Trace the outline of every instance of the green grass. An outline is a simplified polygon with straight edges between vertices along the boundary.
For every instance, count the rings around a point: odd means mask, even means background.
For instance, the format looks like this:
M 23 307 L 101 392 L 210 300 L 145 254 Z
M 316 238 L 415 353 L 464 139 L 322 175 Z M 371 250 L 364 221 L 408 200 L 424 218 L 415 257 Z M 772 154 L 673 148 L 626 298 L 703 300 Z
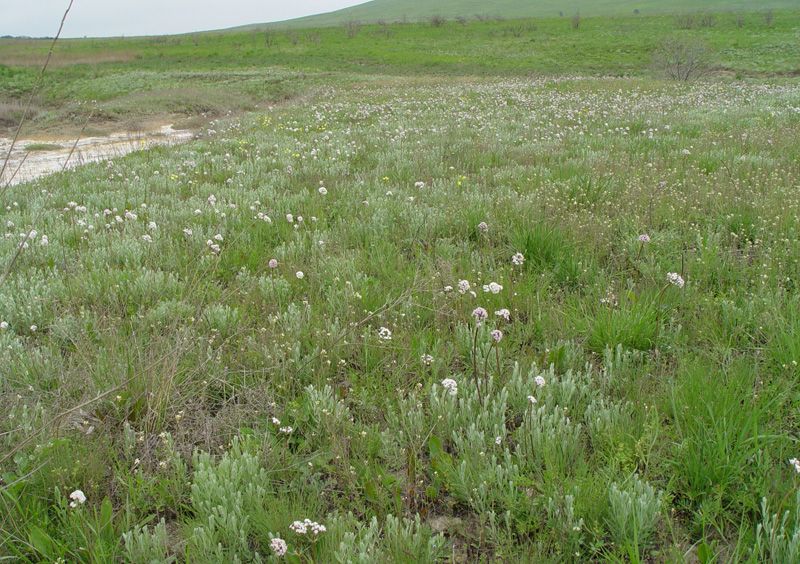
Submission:
M 82 125 L 88 110 L 73 99 L 97 100 L 90 129 L 179 117 L 200 124 L 198 140 L 173 148 L 157 147 L 4 189 L 0 263 L 9 273 L 0 290 L 0 560 L 14 562 L 370 563 L 501 562 L 796 563 L 800 548 L 800 475 L 791 459 L 797 458 L 800 241 L 800 85 L 794 75 L 798 12 L 777 12 L 770 27 L 761 14 L 747 13 L 740 28 L 728 14 L 718 14 L 715 27 L 676 31 L 673 16 L 587 18 L 573 31 L 566 18 L 364 27 L 351 39 L 341 27 L 277 33 L 268 47 L 263 32 L 62 42 L 37 103 L 35 130 L 52 132 Z M 647 69 L 661 35 L 698 36 L 715 49 L 721 66 L 710 80 L 688 84 L 665 81 Z M 0 40 L 0 66 L 3 120 L 19 116 L 43 43 Z
M 484 18 L 509 19 L 564 16 L 568 19 L 577 11 L 583 16 L 651 15 L 681 13 L 698 13 L 702 11 L 734 13 L 744 11 L 795 9 L 797 5 L 790 0 L 758 0 L 754 1 L 706 0 L 695 1 L 679 0 L 667 3 L 654 0 L 639 1 L 631 0 L 602 0 L 585 4 L 569 3 L 558 0 L 538 0 L 534 2 L 520 2 L 516 0 L 497 0 L 490 4 L 476 0 L 437 0 L 432 2 L 424 0 L 375 0 L 328 13 L 289 20 L 280 24 L 297 27 L 314 27 L 358 21 L 373 23 L 379 20 L 390 22 L 424 21 L 433 16 L 441 16 L 446 19 L 463 18 L 469 19 Z
M 799 72 L 796 34 L 800 23 L 800 12 L 776 12 L 770 25 L 759 11 L 742 14 L 742 28 L 737 25 L 738 14 L 717 14 L 714 26 L 679 30 L 674 15 L 585 17 L 577 30 L 563 17 L 500 21 L 471 21 L 465 26 L 450 21 L 441 27 L 415 23 L 362 26 L 352 37 L 340 27 L 141 38 L 76 39 L 60 41 L 36 103 L 37 113 L 29 131 L 55 133 L 68 127 L 78 131 L 89 111 L 79 101 L 97 101 L 91 129 L 100 131 L 124 128 L 136 130 L 149 123 L 161 124 L 196 116 L 211 119 L 293 99 L 332 82 L 370 84 L 390 76 L 428 76 L 435 75 L 483 77 L 561 75 L 654 75 L 651 65 L 654 52 L 665 37 L 693 38 L 707 43 L 715 55 L 716 74 L 745 77 L 792 76 Z M 9 126 L 19 118 L 19 104 L 26 101 L 49 45 L 46 41 L 0 39 L 0 121 Z
M 156 148 L 9 189 L 0 262 L 7 265 L 37 215 L 36 232 L 0 289 L 0 393 L 1 473 L 0 557 L 22 562 L 277 561 L 270 546 L 276 536 L 288 542 L 290 562 L 528 562 L 693 562 L 693 546 L 720 563 L 791 562 L 800 504 L 796 495 L 797 365 L 798 185 L 798 85 L 792 81 L 718 81 L 685 85 L 644 78 L 414 78 L 331 85 L 297 105 L 288 104 L 217 123 L 198 141 L 171 149 Z M 288 526 L 306 518 L 327 528 L 317 536 L 295 534 Z M 88 501 L 70 508 L 70 492 L 81 489 Z M 486 308 L 489 318 L 478 328 L 472 310 Z M 681 273 L 686 286 L 669 284 L 667 273 Z M 442 383 L 454 379 L 455 396 Z

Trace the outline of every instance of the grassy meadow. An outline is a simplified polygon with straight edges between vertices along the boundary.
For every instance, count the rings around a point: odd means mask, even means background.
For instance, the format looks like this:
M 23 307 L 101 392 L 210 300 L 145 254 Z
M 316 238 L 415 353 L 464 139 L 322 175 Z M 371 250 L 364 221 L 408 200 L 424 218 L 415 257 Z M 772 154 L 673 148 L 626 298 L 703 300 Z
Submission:
M 96 135 L 123 130 L 136 131 L 175 122 L 177 127 L 195 128 L 221 117 L 257 110 L 259 106 L 302 100 L 305 93 L 330 84 L 368 84 L 392 76 L 530 77 L 572 75 L 653 76 L 653 56 L 665 38 L 706 43 L 713 54 L 713 66 L 717 75 L 745 78 L 791 77 L 800 74 L 800 12 L 794 11 L 729 13 L 693 13 L 684 15 L 583 17 L 576 30 L 568 17 L 447 21 L 437 28 L 427 22 L 337 26 L 297 30 L 274 28 L 244 32 L 188 34 L 180 36 L 61 40 L 56 47 L 45 79 L 35 99 L 33 115 L 23 133 L 45 139 L 80 132 L 89 112 L 85 103 L 95 102 L 86 134 Z M 0 126 L 11 132 L 18 122 L 50 45 L 50 40 L 0 39 Z
M 460 73 L 458 51 L 443 54 L 416 40 L 419 67 L 374 39 L 379 27 L 365 27 L 351 40 L 341 28 L 309 31 L 323 38 L 310 55 L 301 41 L 231 55 L 220 46 L 206 58 L 181 54 L 248 35 L 184 37 L 64 42 L 77 57 L 128 52 L 127 60 L 55 64 L 46 77 L 38 120 L 70 110 L 66 92 L 84 92 L 117 109 L 151 87 L 169 103 L 168 85 L 232 97 L 251 91 L 239 114 L 207 123 L 195 143 L 154 149 L 3 189 L 0 306 L 0 561 L 30 563 L 404 563 L 533 562 L 791 564 L 800 560 L 800 447 L 797 443 L 800 343 L 800 91 L 790 56 L 769 47 L 797 35 L 800 13 L 776 12 L 773 31 L 724 26 L 696 29 L 733 70 L 691 84 L 664 80 L 647 71 L 656 36 L 634 20 L 602 19 L 602 25 L 635 27 L 637 40 L 627 53 L 603 53 L 596 69 L 582 47 L 538 69 L 542 48 L 515 62 L 512 35 L 475 33 L 482 56 Z M 463 30 L 406 24 L 389 40 L 444 33 L 469 47 Z M 33 66 L 6 67 L 5 96 L 16 86 L 21 97 Z M 28 57 L 40 44 L 0 41 L 0 57 Z M 547 50 L 593 33 L 590 20 L 564 33 Z M 364 67 L 338 49 L 371 49 Z M 674 18 L 641 20 L 675 34 Z M 467 30 L 515 25 L 509 22 L 471 22 Z M 229 90 L 211 84 L 227 75 Z M 746 20 L 765 27 L 763 13 Z

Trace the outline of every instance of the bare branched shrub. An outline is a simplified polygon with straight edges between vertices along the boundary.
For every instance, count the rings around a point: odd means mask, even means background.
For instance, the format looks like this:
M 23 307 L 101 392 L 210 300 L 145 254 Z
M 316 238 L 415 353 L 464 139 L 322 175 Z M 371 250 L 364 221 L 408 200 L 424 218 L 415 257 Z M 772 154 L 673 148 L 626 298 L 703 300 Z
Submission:
M 482 14 L 477 14 L 473 17 L 479 21 L 482 22 L 487 22 L 489 18 L 488 15 Z
M 652 64 L 654 68 L 668 78 L 680 81 L 690 81 L 698 79 L 710 74 L 714 65 L 714 55 L 710 48 L 702 41 L 694 39 L 665 38 L 661 43 L 659 47 L 654 53 L 652 59 Z
M 271 47 L 274 45 L 275 41 L 275 32 L 269 29 L 266 29 L 264 32 L 265 43 L 267 47 Z
M 295 32 L 291 30 L 287 31 L 287 37 L 292 45 L 297 45 L 298 41 L 298 37 L 296 32 Z
M 573 29 L 578 29 L 581 22 L 581 18 L 579 10 L 571 17 L 571 24 Z
M 766 23 L 767 25 L 771 25 L 773 21 L 773 11 L 770 9 L 764 13 L 765 24 Z
M 443 26 L 446 22 L 445 17 L 439 14 L 435 14 L 431 16 L 428 20 L 433 27 L 439 27 Z
M 342 24 L 346 31 L 346 34 L 349 39 L 352 39 L 356 37 L 360 31 L 361 27 L 361 22 L 357 20 L 349 20 L 342 23 Z
M 744 17 L 742 13 L 739 13 L 734 21 L 734 23 L 738 26 L 736 27 L 742 28 L 744 23 Z
M 675 22 L 676 28 L 681 29 L 694 29 L 696 26 L 695 18 L 695 14 L 691 13 L 679 13 L 675 15 Z
M 456 22 L 460 24 L 464 27 L 466 27 L 467 26 L 469 22 L 469 18 L 463 16 L 459 16 L 455 18 Z
M 716 19 L 714 14 L 709 12 L 705 12 L 699 15 L 699 27 L 714 27 L 716 24 Z

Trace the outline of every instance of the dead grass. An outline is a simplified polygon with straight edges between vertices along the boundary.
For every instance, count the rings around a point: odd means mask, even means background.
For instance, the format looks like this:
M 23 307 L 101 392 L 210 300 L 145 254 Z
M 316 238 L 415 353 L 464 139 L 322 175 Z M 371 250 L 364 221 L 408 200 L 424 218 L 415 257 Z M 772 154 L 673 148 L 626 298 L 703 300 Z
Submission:
M 106 51 L 90 53 L 81 52 L 77 53 L 72 53 L 68 51 L 54 52 L 49 64 L 50 67 L 59 68 L 76 65 L 94 65 L 108 63 L 131 62 L 142 58 L 141 53 L 134 51 Z M 42 65 L 46 57 L 47 51 L 46 47 L 41 48 L 37 46 L 24 48 L 9 48 L 0 52 L 0 64 L 11 67 L 38 67 Z

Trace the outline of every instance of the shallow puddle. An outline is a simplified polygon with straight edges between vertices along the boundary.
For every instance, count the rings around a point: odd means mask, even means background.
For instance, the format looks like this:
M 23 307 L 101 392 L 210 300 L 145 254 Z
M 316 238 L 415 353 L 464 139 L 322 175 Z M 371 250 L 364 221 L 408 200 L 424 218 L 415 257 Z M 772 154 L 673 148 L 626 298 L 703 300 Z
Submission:
M 4 186 L 9 180 L 12 185 L 61 171 L 67 161 L 67 168 L 73 168 L 86 164 L 119 157 L 134 151 L 142 150 L 155 145 L 173 145 L 193 139 L 194 133 L 188 130 L 174 130 L 170 124 L 154 131 L 135 133 L 120 133 L 102 137 L 89 137 L 80 139 L 71 158 L 69 155 L 76 140 L 49 141 L 45 143 L 32 140 L 17 141 L 6 169 L 0 180 L 0 186 Z M 0 168 L 7 154 L 12 139 L 0 138 Z M 36 150 L 37 146 L 43 150 Z

